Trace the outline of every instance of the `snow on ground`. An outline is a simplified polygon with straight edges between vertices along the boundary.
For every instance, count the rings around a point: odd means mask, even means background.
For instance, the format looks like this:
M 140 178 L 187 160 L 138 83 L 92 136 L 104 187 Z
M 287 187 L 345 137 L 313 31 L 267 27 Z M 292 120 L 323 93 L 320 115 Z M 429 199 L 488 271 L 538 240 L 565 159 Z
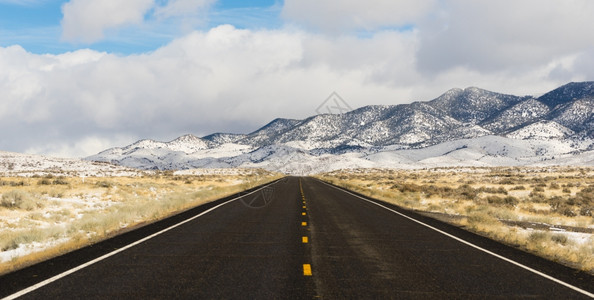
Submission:
M 594 165 L 593 154 L 584 151 L 592 150 L 594 140 L 589 138 L 577 139 L 563 138 L 572 132 L 553 121 L 536 123 L 508 135 L 514 138 L 493 135 L 474 138 L 454 140 L 423 148 L 413 148 L 409 145 L 394 145 L 374 147 L 355 139 L 309 140 L 292 140 L 282 144 L 267 145 L 260 147 L 230 143 L 204 148 L 202 140 L 189 136 L 185 137 L 193 147 L 171 146 L 174 142 L 183 142 L 183 137 L 173 142 L 163 143 L 145 140 L 123 148 L 116 148 L 105 151 L 86 159 L 111 162 L 130 167 L 148 170 L 156 169 L 165 170 L 172 170 L 206 168 L 263 168 L 270 171 L 299 175 L 307 175 L 339 169 L 358 168 L 389 168 L 410 169 L 463 166 L 468 167 L 529 166 L 552 165 L 570 165 L 585 166 Z
M 5 234 L 12 232 L 18 232 L 24 229 L 30 230 L 37 229 L 59 228 L 59 231 L 64 231 L 64 227 L 76 220 L 81 218 L 81 215 L 102 211 L 118 203 L 104 197 L 100 193 L 94 192 L 87 192 L 71 198 L 59 198 L 47 196 L 43 196 L 44 207 L 33 210 L 35 211 L 12 210 L 0 208 L 0 226 Z M 44 250 L 65 242 L 70 239 L 66 237 L 60 238 L 50 238 L 42 242 L 38 242 L 20 243 L 17 248 L 0 251 L 0 262 L 5 262 L 17 257 Z
M 377 164 L 377 167 L 400 168 L 423 168 L 473 166 L 480 167 L 515 166 L 567 165 L 590 166 L 594 165 L 594 151 L 584 152 L 580 154 L 571 154 L 575 149 L 570 141 L 546 140 L 518 140 L 495 136 L 486 136 L 481 138 L 457 140 L 419 149 L 412 149 L 384 151 L 364 156 L 364 158 Z
M 555 228 L 552 228 L 548 231 L 542 230 L 538 230 L 530 228 L 527 229 L 517 228 L 519 234 L 527 238 L 530 235 L 534 233 L 549 233 L 553 235 L 559 235 L 563 236 L 567 238 L 567 245 L 578 247 L 583 246 L 594 245 L 594 234 L 590 233 L 574 232 L 567 231 Z
M 59 158 L 37 155 L 24 154 L 0 151 L 0 175 L 9 176 L 27 176 L 51 174 L 60 175 L 87 176 L 93 176 L 97 177 L 108 176 L 137 176 L 139 172 L 126 167 L 118 166 L 102 162 L 96 162 L 79 159 L 63 158 Z
M 553 121 L 540 121 L 507 134 L 507 137 L 518 139 L 536 139 L 540 140 L 557 139 L 564 138 L 571 135 L 575 134 L 572 130 L 557 123 Z
M 29 254 L 42 251 L 64 243 L 69 241 L 69 238 L 61 238 L 59 239 L 53 239 L 43 242 L 44 243 L 36 242 L 19 244 L 18 248 L 5 251 L 0 251 L 0 262 L 6 262 L 11 260 L 15 258 L 21 257 Z
M 253 174 L 254 170 L 249 169 L 245 168 L 201 168 L 197 169 L 177 170 L 173 175 L 191 175 L 195 176 L 204 175 L 222 175 L 229 176 L 246 175 Z
M 526 132 L 514 132 L 515 138 L 496 136 L 483 136 L 478 138 L 454 140 L 428 147 L 417 149 L 405 149 L 401 144 L 376 148 L 370 147 L 339 149 L 333 153 L 326 149 L 312 149 L 316 143 L 308 141 L 292 141 L 285 144 L 256 147 L 231 143 L 220 145 L 214 148 L 204 148 L 204 142 L 192 136 L 186 136 L 169 143 L 159 143 L 148 140 L 140 141 L 125 148 L 114 148 L 83 160 L 75 159 L 64 159 L 4 152 L 0 152 L 0 172 L 9 175 L 29 176 L 54 172 L 65 172 L 75 176 L 134 176 L 137 171 L 107 163 L 94 162 L 93 160 L 112 162 L 133 168 L 148 170 L 158 169 L 163 170 L 245 168 L 261 168 L 271 171 L 299 175 L 307 175 L 340 169 L 361 168 L 386 168 L 411 169 L 445 167 L 488 167 L 511 166 L 554 166 L 559 165 L 594 166 L 593 140 L 589 139 L 580 140 L 554 139 L 548 137 L 566 134 L 565 129 L 558 126 L 553 122 L 543 122 L 527 127 Z M 529 136 L 533 136 L 543 128 L 549 130 L 538 138 L 523 139 Z M 186 147 L 184 141 L 191 144 Z
M 402 149 L 396 145 L 373 151 L 367 150 L 356 151 L 339 154 L 327 154 L 315 155 L 306 150 L 292 147 L 300 144 L 292 142 L 288 145 L 277 145 L 264 147 L 252 152 L 224 160 L 231 165 L 242 167 L 256 167 L 298 175 L 307 175 L 340 169 L 363 168 L 383 168 L 412 169 L 446 167 L 487 167 L 510 166 L 548 166 L 563 165 L 594 166 L 594 151 L 584 152 L 580 154 L 573 153 L 576 149 L 576 143 L 571 141 L 553 140 L 526 140 L 514 139 L 497 136 L 487 136 L 473 139 L 465 139 L 447 142 L 437 145 L 419 149 Z M 586 148 L 590 143 L 577 143 L 578 147 Z

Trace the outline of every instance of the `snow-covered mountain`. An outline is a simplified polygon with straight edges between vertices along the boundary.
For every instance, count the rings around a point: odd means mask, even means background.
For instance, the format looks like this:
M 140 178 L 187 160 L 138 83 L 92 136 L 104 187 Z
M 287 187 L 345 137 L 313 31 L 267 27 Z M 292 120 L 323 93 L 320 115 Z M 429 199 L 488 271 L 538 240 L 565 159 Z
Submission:
M 558 159 L 575 164 L 576 159 L 567 159 L 568 155 L 584 157 L 583 164 L 593 164 L 587 151 L 594 151 L 594 82 L 568 83 L 540 97 L 506 95 L 476 88 L 452 89 L 434 100 L 394 106 L 384 105 L 367 106 L 342 114 L 321 114 L 302 120 L 276 119 L 250 134 L 217 133 L 200 138 L 188 134 L 169 142 L 142 140 L 126 147 L 109 149 L 86 159 L 144 169 L 182 169 L 212 167 L 261 167 L 271 170 L 298 173 L 306 173 L 337 168 L 383 166 L 404 167 L 438 165 L 513 165 L 551 163 Z M 416 159 L 422 152 L 431 154 L 421 159 Z M 505 144 L 505 149 L 496 148 Z

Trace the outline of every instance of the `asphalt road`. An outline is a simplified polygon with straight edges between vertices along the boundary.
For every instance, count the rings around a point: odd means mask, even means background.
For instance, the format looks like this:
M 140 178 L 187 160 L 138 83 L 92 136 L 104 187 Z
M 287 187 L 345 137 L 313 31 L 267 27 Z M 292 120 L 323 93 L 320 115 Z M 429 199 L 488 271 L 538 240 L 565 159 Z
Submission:
M 483 299 L 488 298 L 591 299 L 586 293 L 594 293 L 594 277 L 505 246 L 446 224 L 386 205 L 382 207 L 311 178 L 290 177 L 236 200 L 232 197 L 194 209 L 169 219 L 125 234 L 116 238 L 5 276 L 0 277 L 0 297 L 5 297 L 49 279 L 50 283 L 41 285 L 22 295 L 22 299 L 266 299 L 290 298 L 301 299 L 386 298 L 409 299 Z M 145 241 L 128 246 L 141 238 Z M 190 217 L 194 219 L 178 225 Z

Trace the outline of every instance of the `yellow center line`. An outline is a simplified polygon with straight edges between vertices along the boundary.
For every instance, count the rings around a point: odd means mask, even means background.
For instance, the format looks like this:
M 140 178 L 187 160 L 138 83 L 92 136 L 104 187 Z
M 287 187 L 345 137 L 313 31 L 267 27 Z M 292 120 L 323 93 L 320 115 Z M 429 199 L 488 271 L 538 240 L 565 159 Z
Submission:
M 312 274 L 311 265 L 309 264 L 303 264 L 303 272 L 304 276 L 312 276 Z
M 303 264 L 303 275 L 306 276 L 312 276 L 311 264 Z M 302 196 L 303 204 L 302 208 L 305 210 L 306 208 L 306 200 L 303 189 L 301 180 L 299 180 L 299 184 L 301 196 Z M 308 244 L 308 237 L 306 236 L 302 236 L 302 243 L 306 244 L 307 242 Z M 307 222 L 303 222 L 300 224 L 304 227 L 307 226 Z M 306 212 L 302 212 L 302 216 L 306 216 Z

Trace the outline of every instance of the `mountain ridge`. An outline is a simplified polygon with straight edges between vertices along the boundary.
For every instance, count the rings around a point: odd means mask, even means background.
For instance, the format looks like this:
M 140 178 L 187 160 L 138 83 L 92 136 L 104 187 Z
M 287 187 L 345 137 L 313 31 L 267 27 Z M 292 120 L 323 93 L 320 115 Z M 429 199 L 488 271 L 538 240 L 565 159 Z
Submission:
M 125 147 L 108 149 L 86 159 L 107 162 L 145 169 L 167 169 L 217 166 L 241 166 L 247 163 L 260 164 L 276 154 L 284 154 L 287 159 L 286 164 L 291 164 L 296 159 L 305 159 L 302 155 L 345 155 L 349 153 L 359 154 L 376 151 L 394 151 L 389 149 L 422 149 L 457 140 L 470 140 L 488 136 L 495 136 L 520 140 L 551 140 L 574 145 L 571 151 L 576 153 L 591 150 L 594 130 L 594 82 L 571 82 L 538 97 L 511 95 L 493 92 L 475 87 L 463 89 L 451 89 L 433 100 L 396 105 L 374 105 L 366 106 L 341 114 L 320 114 L 301 120 L 277 118 L 249 134 L 217 133 L 201 137 L 188 134 L 168 142 L 141 140 Z M 253 152 L 253 156 L 245 156 Z

